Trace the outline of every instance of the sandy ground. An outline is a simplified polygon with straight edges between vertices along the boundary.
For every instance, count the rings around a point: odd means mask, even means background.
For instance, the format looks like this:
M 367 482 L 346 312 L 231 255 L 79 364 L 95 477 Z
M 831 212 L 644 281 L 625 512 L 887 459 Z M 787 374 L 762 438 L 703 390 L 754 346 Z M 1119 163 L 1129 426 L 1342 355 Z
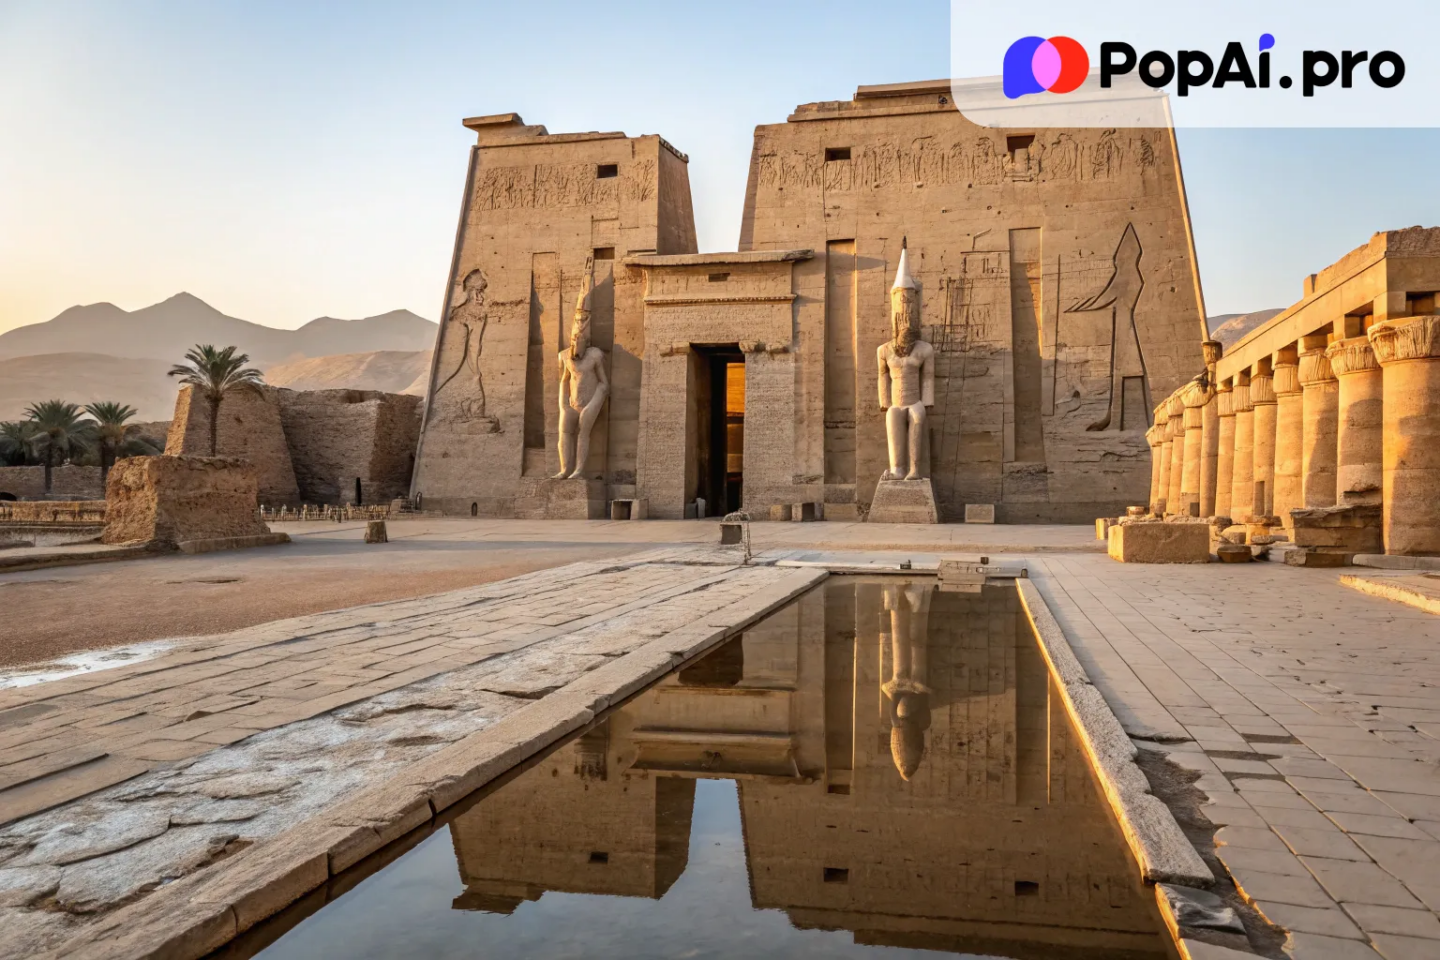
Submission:
M 374 602 L 449 591 L 577 561 L 616 556 L 647 548 L 644 543 L 397 542 L 371 547 L 356 540 L 301 537 L 290 545 L 194 556 L 179 555 L 0 575 L 0 667 L 41 662 L 71 653 L 164 638 L 221 633 L 269 621 Z

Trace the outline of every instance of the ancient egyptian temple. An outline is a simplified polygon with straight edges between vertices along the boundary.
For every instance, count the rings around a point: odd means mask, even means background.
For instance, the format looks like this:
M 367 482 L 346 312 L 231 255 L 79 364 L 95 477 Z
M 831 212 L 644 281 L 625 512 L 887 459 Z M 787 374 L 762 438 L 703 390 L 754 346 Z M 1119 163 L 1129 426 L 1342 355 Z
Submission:
M 1153 408 L 1201 369 L 1206 330 L 1179 161 L 1171 131 L 1143 129 L 988 129 L 962 118 L 944 81 L 858 88 L 854 99 L 799 105 L 785 122 L 756 128 L 737 251 L 699 253 L 685 155 L 661 137 L 603 133 L 553 134 L 510 113 L 464 121 L 475 132 L 413 485 L 425 509 L 460 515 L 537 518 L 716 516 L 743 508 L 752 518 L 1086 523 L 1150 500 Z

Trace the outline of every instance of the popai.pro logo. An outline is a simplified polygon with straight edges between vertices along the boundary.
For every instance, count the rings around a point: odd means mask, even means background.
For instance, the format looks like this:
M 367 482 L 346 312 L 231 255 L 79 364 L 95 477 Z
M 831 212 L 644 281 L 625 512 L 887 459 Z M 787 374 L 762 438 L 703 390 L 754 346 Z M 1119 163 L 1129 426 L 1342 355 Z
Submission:
M 1110 89 L 1115 78 L 1133 73 L 1150 88 L 1160 89 L 1174 83 L 1177 96 L 1186 97 L 1199 88 L 1223 89 L 1229 84 L 1250 89 L 1269 89 L 1272 85 L 1271 50 L 1277 45 L 1273 34 L 1265 33 L 1258 38 L 1256 62 L 1252 67 L 1245 44 L 1232 40 L 1218 58 L 1200 50 L 1181 49 L 1173 55 L 1156 49 L 1141 55 L 1127 42 L 1105 41 L 1100 46 L 1100 88 Z M 1089 56 L 1081 44 L 1068 37 L 1058 36 L 1047 39 L 1031 36 L 1013 42 L 1004 56 L 1002 91 L 1009 100 L 1040 92 L 1067 93 L 1081 87 L 1089 72 Z M 1337 83 L 1346 90 L 1367 79 L 1377 88 L 1388 89 L 1399 85 L 1405 77 L 1405 61 L 1396 51 L 1384 50 L 1377 52 L 1343 50 L 1339 55 L 1323 50 L 1304 50 L 1301 59 L 1301 93 L 1312 98 L 1316 90 Z M 1278 87 L 1289 90 L 1295 81 L 1289 74 L 1278 76 Z

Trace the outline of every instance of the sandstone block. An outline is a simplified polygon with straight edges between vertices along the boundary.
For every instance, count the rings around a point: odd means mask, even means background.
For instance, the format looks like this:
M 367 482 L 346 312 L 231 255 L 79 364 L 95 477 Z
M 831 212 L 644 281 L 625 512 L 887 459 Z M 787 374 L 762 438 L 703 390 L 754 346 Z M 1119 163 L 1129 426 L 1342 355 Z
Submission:
M 606 516 L 608 504 L 604 482 L 583 478 L 522 479 L 520 496 L 515 499 L 515 516 L 520 519 L 602 519 Z
M 365 543 L 388 543 L 388 534 L 386 524 L 384 520 L 373 520 L 367 522 L 367 527 L 365 537 Z
M 136 542 L 175 544 L 186 541 L 270 536 L 270 531 L 258 517 L 258 489 L 256 468 L 247 461 L 230 458 L 159 456 L 122 459 L 110 471 L 107 493 L 107 512 L 103 542 L 112 544 Z
M 1293 531 L 1292 538 L 1297 547 L 1320 548 L 1353 554 L 1383 553 L 1382 507 L 1379 503 L 1293 510 L 1291 514 Z
M 1222 542 L 1217 546 L 1216 553 L 1221 562 L 1232 563 L 1247 563 L 1253 560 L 1250 546 L 1228 542 Z
M 1114 526 L 1109 530 L 1108 549 L 1110 557 L 1122 562 L 1139 563 L 1208 563 L 1210 541 L 1208 524 L 1195 522 L 1129 522 Z
M 882 480 L 877 485 L 868 518 L 869 522 L 898 523 L 916 523 L 933 524 L 938 523 L 938 512 L 931 482 L 928 478 L 919 480 Z
M 965 504 L 965 523 L 986 523 L 993 524 L 995 520 L 995 504 Z

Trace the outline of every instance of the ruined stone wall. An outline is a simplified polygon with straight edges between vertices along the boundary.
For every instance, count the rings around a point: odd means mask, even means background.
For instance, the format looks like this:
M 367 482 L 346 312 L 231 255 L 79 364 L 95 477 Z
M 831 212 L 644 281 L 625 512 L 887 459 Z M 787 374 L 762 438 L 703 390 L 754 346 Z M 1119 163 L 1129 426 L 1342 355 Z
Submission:
M 617 133 L 553 135 L 508 115 L 467 121 L 478 137 L 466 183 L 450 293 L 438 337 L 414 487 L 428 509 L 491 516 L 511 516 L 522 477 L 545 477 L 557 472 L 558 354 L 566 344 L 587 257 L 596 257 L 590 337 L 609 357 L 612 396 L 593 431 L 585 475 L 607 481 L 614 495 L 633 495 L 638 438 L 640 361 L 644 346 L 638 277 L 614 275 L 615 259 L 632 253 L 693 252 L 695 241 L 684 158 L 656 136 L 629 138 Z
M 313 391 L 278 390 L 282 422 L 301 498 L 305 503 L 328 504 L 356 503 L 357 480 L 362 504 L 382 504 L 407 493 L 415 446 L 418 440 L 420 398 L 378 391 L 341 390 Z
M 153 542 L 171 544 L 189 541 L 259 536 L 270 532 L 258 518 L 258 470 L 251 461 L 235 458 L 176 456 L 134 457 L 119 461 L 110 471 L 107 493 L 106 525 L 102 540 L 107 543 Z
M 52 496 L 76 500 L 93 500 L 103 498 L 99 467 L 68 465 L 55 467 L 52 473 Z M 42 499 L 44 495 L 44 466 L 0 467 L 0 494 L 8 494 L 16 499 Z
M 244 386 L 232 390 L 221 403 L 218 430 L 217 455 L 243 458 L 255 465 L 260 502 L 268 506 L 300 504 L 300 494 L 282 422 L 279 388 L 264 386 Z M 176 409 L 164 451 L 169 456 L 209 456 L 209 403 L 190 386 L 183 386 L 177 395 Z
M 825 499 L 828 517 L 863 514 L 885 463 L 885 430 L 878 402 L 875 350 L 890 337 L 888 294 L 903 237 L 908 236 L 911 270 L 920 283 L 925 335 L 937 351 L 936 402 L 931 419 L 932 476 L 943 519 L 958 519 L 966 503 L 995 503 L 1000 521 L 1084 521 L 1146 498 L 1149 478 L 1145 432 L 1154 403 L 1190 376 L 1199 362 L 1204 325 L 1178 161 L 1170 133 L 1162 130 L 991 130 L 971 124 L 948 104 L 948 91 L 916 85 L 910 92 L 801 106 L 787 123 L 757 127 L 741 237 L 741 250 L 815 249 L 817 258 L 797 267 L 797 429 L 794 501 Z

